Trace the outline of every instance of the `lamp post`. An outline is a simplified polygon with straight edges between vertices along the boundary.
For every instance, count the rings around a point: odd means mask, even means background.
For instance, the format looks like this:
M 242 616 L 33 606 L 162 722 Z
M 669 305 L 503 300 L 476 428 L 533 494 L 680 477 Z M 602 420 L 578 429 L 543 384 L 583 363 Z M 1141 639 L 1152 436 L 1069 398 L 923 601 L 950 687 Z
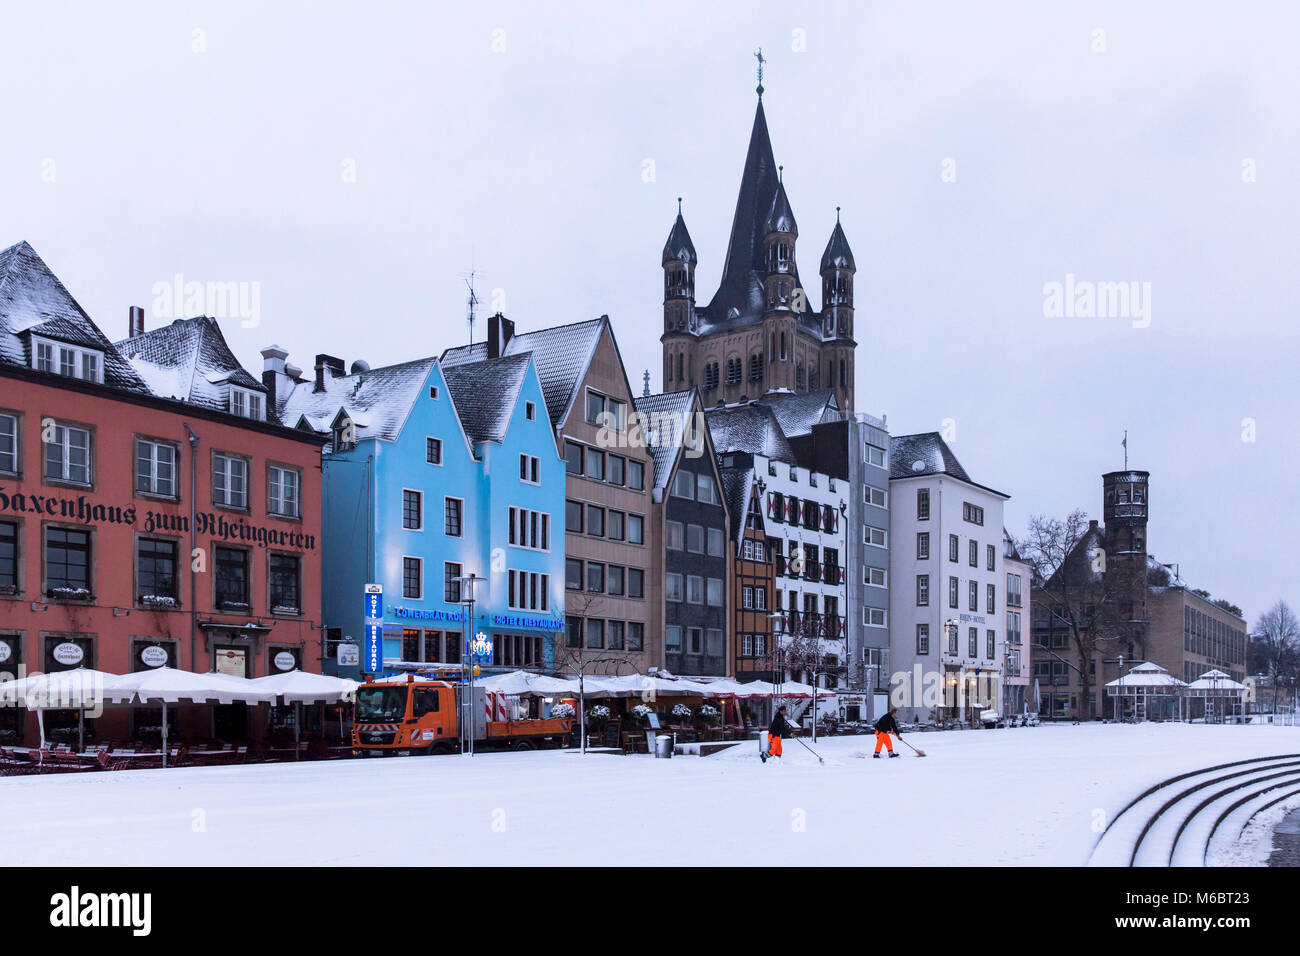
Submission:
M 461 590 L 461 604 L 468 608 L 464 643 L 462 653 L 462 685 L 468 679 L 462 705 L 462 753 L 471 757 L 474 753 L 474 741 L 473 718 L 474 713 L 473 688 L 472 642 L 474 638 L 475 618 L 475 586 L 487 579 L 471 573 L 457 578 L 458 584 Z

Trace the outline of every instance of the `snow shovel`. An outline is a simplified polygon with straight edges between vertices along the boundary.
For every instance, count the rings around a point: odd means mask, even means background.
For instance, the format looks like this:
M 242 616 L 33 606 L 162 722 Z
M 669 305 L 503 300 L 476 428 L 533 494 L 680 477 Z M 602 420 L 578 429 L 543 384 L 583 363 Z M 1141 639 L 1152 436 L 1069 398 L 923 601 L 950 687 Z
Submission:
M 927 756 L 925 752 L 912 746 L 911 744 L 907 742 L 899 734 L 898 740 L 903 743 L 915 752 L 917 756 L 922 757 Z
M 799 742 L 811 753 L 815 756 L 820 764 L 824 765 L 824 760 L 810 747 L 800 738 L 796 737 L 794 739 Z

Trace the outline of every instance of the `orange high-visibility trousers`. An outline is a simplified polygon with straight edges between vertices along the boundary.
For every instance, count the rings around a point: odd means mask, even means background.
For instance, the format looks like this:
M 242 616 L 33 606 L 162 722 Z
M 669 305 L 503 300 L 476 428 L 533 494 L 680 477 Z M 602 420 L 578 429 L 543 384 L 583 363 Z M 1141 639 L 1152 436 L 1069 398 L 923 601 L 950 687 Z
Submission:
M 891 754 L 893 751 L 892 741 L 889 733 L 885 732 L 876 732 L 875 754 L 879 754 L 883 745 Z
M 782 739 L 777 736 L 769 736 L 769 756 L 782 756 Z

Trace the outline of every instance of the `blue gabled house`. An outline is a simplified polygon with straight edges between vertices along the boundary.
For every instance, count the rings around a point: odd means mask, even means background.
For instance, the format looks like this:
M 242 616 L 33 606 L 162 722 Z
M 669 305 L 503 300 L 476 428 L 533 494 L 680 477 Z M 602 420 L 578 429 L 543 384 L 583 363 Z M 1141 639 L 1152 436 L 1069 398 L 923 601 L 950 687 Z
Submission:
M 331 437 L 323 455 L 323 594 L 327 669 L 346 676 L 359 676 L 366 661 L 350 662 L 364 644 L 366 584 L 383 587 L 382 673 L 463 662 L 466 634 L 485 633 L 493 642 L 492 662 L 484 669 L 547 668 L 554 659 L 554 639 L 563 633 L 564 535 L 556 517 L 563 515 L 565 470 L 554 441 L 535 364 L 528 353 L 444 368 L 435 357 L 376 369 L 356 361 L 345 374 L 342 360 L 318 354 L 314 379 L 305 379 L 278 354 L 263 375 L 283 420 Z M 472 574 L 481 579 L 473 589 L 472 626 L 468 626 L 470 588 L 459 579 Z

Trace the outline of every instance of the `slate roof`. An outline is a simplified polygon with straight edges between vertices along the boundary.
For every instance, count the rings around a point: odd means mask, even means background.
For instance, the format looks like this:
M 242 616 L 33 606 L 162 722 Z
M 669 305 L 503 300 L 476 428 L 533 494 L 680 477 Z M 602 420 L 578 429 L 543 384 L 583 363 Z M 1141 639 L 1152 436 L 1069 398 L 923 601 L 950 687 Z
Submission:
M 856 266 L 846 237 L 839 220 L 837 210 L 837 221 L 820 263 L 820 272 L 837 267 L 848 270 L 856 271 Z
M 573 399 L 577 388 L 586 372 L 608 319 L 602 318 L 513 335 L 502 354 L 508 356 L 532 353 L 543 395 L 553 427 L 558 427 Z M 445 368 L 487 359 L 487 343 L 480 343 L 448 349 L 441 355 L 441 364 Z
M 443 375 L 465 432 L 473 443 L 503 440 L 532 356 L 531 352 L 442 368 Z
M 265 394 L 266 390 L 262 383 L 244 368 L 231 351 L 216 319 L 207 317 L 174 320 L 169 324 L 121 341 L 114 345 L 155 395 L 184 401 L 200 407 L 224 411 L 228 409 L 224 386 L 228 383 Z M 277 422 L 276 410 L 268 408 L 267 421 Z
M 698 261 L 695 249 L 679 207 L 678 215 L 664 248 L 661 264 L 666 265 L 669 261 L 684 260 L 694 263 Z
M 797 225 L 783 183 L 779 182 L 768 213 L 764 223 L 764 233 L 788 233 L 797 234 Z
M 839 410 L 833 389 L 822 389 L 806 393 L 798 393 L 786 390 L 769 392 L 759 398 L 759 402 L 770 407 L 775 414 L 786 437 L 796 437 L 810 434 L 813 426 L 826 419 L 828 408 L 833 414 L 830 420 L 837 419 Z
M 329 431 L 339 410 L 344 410 L 355 425 L 358 439 L 375 438 L 391 441 L 396 439 L 414 402 L 421 392 L 430 372 L 437 364 L 437 359 L 430 357 L 347 375 L 334 376 L 327 367 L 324 373 L 324 391 L 315 393 L 313 379 L 298 383 L 279 403 L 279 416 L 285 424 L 292 426 L 305 419 L 307 426 L 318 432 Z
M 746 404 L 707 409 L 706 417 L 715 449 L 719 454 L 735 451 L 761 455 L 773 460 L 794 464 L 795 458 L 773 408 L 764 404 L 753 402 Z
M 938 432 L 890 437 L 890 479 L 902 479 L 920 476 L 941 474 L 950 476 L 987 491 L 1006 497 L 1005 493 L 973 481 Z
M 0 251 L 0 362 L 32 368 L 30 335 L 34 334 L 103 351 L 104 384 L 143 394 L 149 394 L 146 384 L 118 352 L 35 251 L 25 240 Z
M 662 393 L 634 398 L 635 410 L 646 418 L 653 469 L 653 487 L 656 501 L 661 497 L 677 459 L 688 422 L 688 417 L 696 408 L 698 397 L 697 389 L 693 388 L 681 391 Z
M 731 526 L 737 546 L 744 536 L 745 528 L 746 510 L 751 496 L 754 479 L 754 469 L 750 467 L 719 468 L 724 501 L 728 512 L 731 517 Z

